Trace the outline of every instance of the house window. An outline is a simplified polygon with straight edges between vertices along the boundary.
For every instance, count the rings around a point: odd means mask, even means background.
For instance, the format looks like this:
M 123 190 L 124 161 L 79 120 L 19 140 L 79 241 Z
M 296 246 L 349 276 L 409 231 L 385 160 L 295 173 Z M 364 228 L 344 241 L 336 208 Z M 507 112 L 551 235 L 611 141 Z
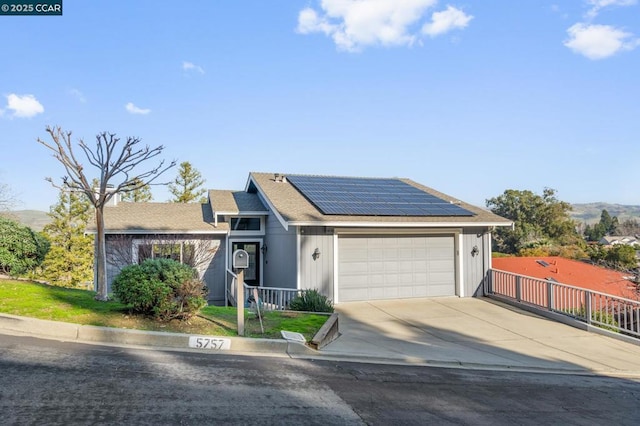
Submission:
M 261 219 L 257 217 L 242 217 L 240 218 L 231 218 L 231 230 L 236 231 L 261 231 Z
M 161 243 L 143 244 L 138 245 L 138 263 L 142 263 L 145 259 L 155 259 L 159 258 L 172 259 L 181 263 L 192 265 L 194 261 L 195 252 L 195 248 L 193 244 L 178 242 L 175 243 L 165 244 Z

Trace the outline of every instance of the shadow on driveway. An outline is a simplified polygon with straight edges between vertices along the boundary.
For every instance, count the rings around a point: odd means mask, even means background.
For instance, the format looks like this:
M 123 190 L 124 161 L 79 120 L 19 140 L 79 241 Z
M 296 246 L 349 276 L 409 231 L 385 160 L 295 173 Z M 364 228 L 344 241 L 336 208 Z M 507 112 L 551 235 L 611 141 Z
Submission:
M 640 375 L 640 346 L 581 330 L 484 298 L 428 298 L 344 303 L 336 306 L 340 316 L 341 337 L 321 350 L 325 354 L 339 356 L 359 356 L 420 363 L 516 369 L 524 369 Z

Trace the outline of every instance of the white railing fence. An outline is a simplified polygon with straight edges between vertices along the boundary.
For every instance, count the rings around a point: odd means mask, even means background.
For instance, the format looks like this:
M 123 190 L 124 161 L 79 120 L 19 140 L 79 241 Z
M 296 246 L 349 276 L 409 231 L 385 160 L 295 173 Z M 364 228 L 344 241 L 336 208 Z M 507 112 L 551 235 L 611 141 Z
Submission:
M 230 303 L 232 306 L 236 306 L 237 296 L 237 275 L 233 272 L 228 269 L 226 270 L 227 276 L 225 291 L 225 306 L 229 306 Z
M 292 299 L 303 294 L 306 290 L 270 287 L 260 287 L 248 286 L 245 282 L 244 286 L 245 302 L 250 301 L 255 302 L 254 290 L 257 291 L 258 298 L 257 302 L 262 310 L 284 310 L 289 309 L 289 305 Z M 227 282 L 226 295 L 227 305 L 237 306 L 237 275 L 227 268 Z
M 544 280 L 492 269 L 489 274 L 488 289 L 488 294 L 496 296 L 529 306 L 568 316 L 588 324 L 640 338 L 640 302 L 607 294 L 567 285 L 548 280 Z
M 251 287 L 245 285 L 246 293 L 247 294 L 253 295 L 254 288 L 258 294 L 258 302 L 261 308 L 265 310 L 288 310 L 291 300 L 305 292 L 304 290 L 268 287 Z

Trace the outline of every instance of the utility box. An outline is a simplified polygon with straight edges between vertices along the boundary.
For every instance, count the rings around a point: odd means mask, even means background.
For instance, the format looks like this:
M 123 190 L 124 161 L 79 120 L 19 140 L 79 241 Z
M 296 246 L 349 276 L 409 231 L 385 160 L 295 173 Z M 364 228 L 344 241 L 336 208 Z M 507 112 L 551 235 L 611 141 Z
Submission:
M 249 268 L 249 255 L 245 250 L 239 249 L 233 252 L 232 264 L 233 268 L 238 269 L 245 269 Z

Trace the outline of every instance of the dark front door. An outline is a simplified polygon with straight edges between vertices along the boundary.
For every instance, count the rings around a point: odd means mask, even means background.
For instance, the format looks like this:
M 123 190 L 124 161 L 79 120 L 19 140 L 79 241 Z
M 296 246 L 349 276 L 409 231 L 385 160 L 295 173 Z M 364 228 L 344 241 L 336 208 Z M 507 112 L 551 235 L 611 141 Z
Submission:
M 244 270 L 244 280 L 247 285 L 256 286 L 260 285 L 260 242 L 233 242 L 232 247 L 232 253 L 239 249 L 244 250 L 249 254 L 249 267 Z

